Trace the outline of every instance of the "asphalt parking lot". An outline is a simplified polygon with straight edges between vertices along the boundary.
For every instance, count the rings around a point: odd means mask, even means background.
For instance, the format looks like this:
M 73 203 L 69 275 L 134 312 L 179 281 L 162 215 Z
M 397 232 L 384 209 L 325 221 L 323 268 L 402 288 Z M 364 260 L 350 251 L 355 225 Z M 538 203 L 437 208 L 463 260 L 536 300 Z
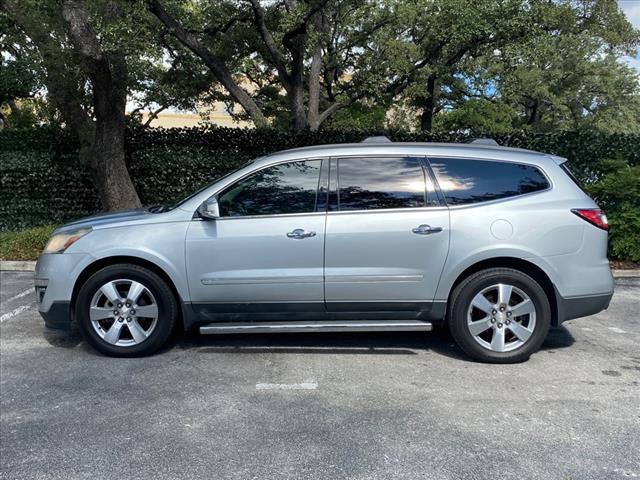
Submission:
M 501 366 L 477 364 L 463 357 L 446 333 L 289 334 L 233 336 L 202 336 L 181 333 L 163 353 L 143 359 L 111 359 L 96 354 L 77 336 L 46 330 L 35 306 L 30 272 L 1 272 L 0 353 L 0 479 L 221 479 L 507 479 L 610 479 L 640 478 L 640 279 L 620 279 L 610 310 L 552 331 L 542 350 L 525 364 Z

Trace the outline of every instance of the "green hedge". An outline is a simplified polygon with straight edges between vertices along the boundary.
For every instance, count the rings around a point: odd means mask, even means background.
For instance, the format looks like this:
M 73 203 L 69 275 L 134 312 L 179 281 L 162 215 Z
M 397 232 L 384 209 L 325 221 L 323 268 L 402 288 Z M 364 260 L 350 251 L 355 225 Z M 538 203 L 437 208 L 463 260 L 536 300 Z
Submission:
M 144 204 L 172 202 L 181 198 L 215 178 L 251 159 L 275 151 L 299 146 L 360 141 L 367 136 L 385 134 L 395 141 L 422 141 L 461 142 L 469 139 L 465 135 L 416 133 L 397 131 L 376 132 L 352 131 L 296 132 L 269 129 L 190 128 L 186 129 L 129 130 L 126 141 L 127 159 L 133 181 Z M 90 171 L 78 164 L 76 140 L 68 132 L 49 128 L 0 131 L 0 231 L 12 230 L 63 222 L 100 211 L 100 203 L 93 186 Z M 617 159 L 630 166 L 640 166 L 640 135 L 559 132 L 554 134 L 530 134 L 519 132 L 494 138 L 501 144 L 541 151 L 568 157 L 575 176 L 588 183 L 596 182 L 611 171 L 601 160 Z

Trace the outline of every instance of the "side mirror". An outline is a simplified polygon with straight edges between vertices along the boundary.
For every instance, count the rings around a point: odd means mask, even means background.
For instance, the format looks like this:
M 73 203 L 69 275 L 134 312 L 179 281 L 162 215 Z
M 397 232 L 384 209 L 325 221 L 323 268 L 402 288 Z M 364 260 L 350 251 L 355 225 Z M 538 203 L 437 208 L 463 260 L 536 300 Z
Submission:
M 211 197 L 204 202 L 203 202 L 197 210 L 200 217 L 206 219 L 215 219 L 220 217 L 219 206 L 216 197 Z

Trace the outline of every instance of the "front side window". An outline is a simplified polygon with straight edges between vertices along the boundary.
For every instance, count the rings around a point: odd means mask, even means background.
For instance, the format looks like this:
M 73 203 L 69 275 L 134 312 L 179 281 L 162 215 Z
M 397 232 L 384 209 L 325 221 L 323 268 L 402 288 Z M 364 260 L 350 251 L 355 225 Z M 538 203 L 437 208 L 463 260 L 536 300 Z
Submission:
M 430 158 L 429 160 L 436 177 L 437 181 L 446 201 L 450 205 L 469 204 L 505 198 L 543 190 L 549 188 L 549 183 L 543 173 L 535 166 L 505 162 L 469 159 L 443 158 Z
M 361 158 L 341 158 L 338 162 L 338 208 L 342 211 L 424 207 L 427 203 L 426 196 L 425 174 L 419 159 L 411 157 L 382 158 L 376 157 L 363 157 Z
M 276 165 L 265 168 L 233 184 L 218 195 L 218 200 L 221 217 L 227 217 L 262 215 L 271 215 L 315 212 L 316 206 L 316 199 L 322 160 L 311 160 Z

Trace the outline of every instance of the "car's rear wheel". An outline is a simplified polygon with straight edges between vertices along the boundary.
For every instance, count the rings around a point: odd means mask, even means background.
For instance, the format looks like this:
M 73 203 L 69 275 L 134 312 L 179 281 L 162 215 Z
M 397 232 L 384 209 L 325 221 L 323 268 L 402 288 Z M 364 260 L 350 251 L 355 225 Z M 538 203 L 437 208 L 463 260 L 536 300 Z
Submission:
M 95 348 L 103 353 L 113 356 L 139 356 L 153 353 L 166 342 L 176 322 L 178 308 L 175 296 L 165 281 L 155 273 L 143 267 L 127 264 L 118 264 L 103 268 L 91 276 L 80 289 L 76 304 L 76 318 L 81 331 L 89 343 Z
M 513 363 L 523 361 L 539 349 L 549 330 L 551 314 L 549 302 L 544 290 L 532 277 L 518 270 L 507 268 L 494 268 L 477 272 L 460 283 L 452 294 L 448 320 L 452 335 L 463 351 L 476 360 L 494 363 Z

